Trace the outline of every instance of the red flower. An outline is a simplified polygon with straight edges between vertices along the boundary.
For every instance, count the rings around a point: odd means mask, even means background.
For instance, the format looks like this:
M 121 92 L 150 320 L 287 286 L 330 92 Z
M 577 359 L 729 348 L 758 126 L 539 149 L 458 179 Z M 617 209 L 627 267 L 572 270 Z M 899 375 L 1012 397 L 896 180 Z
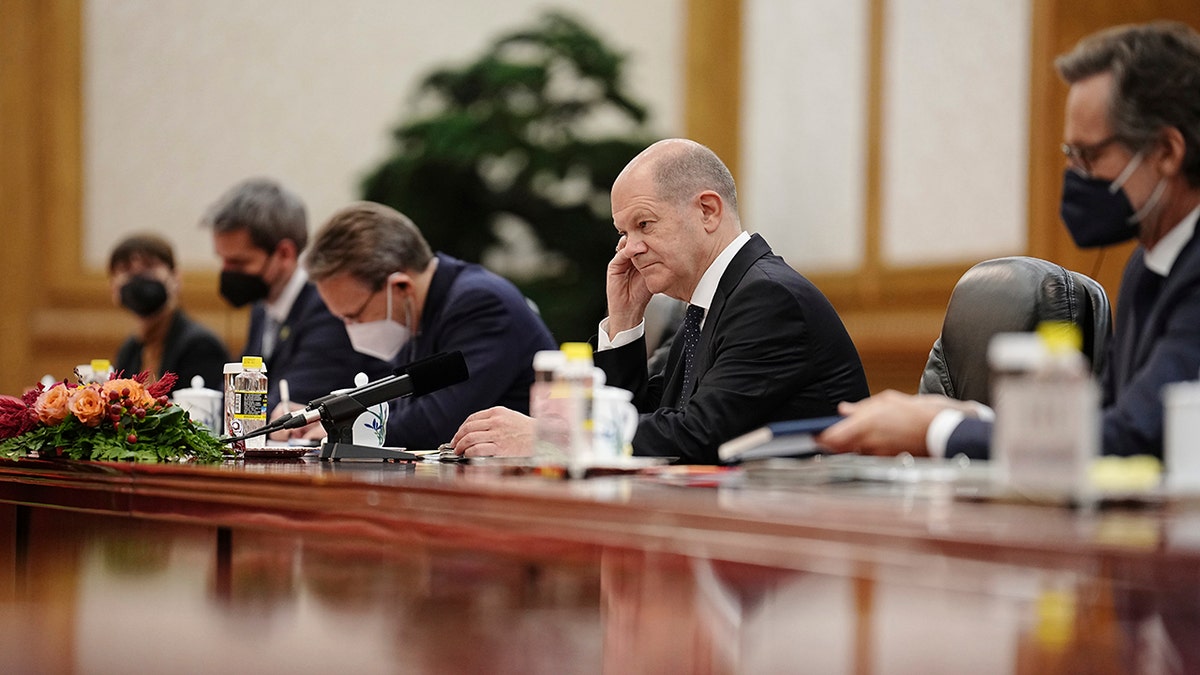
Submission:
M 0 439 L 6 439 L 15 437 L 34 429 L 38 423 L 37 413 L 21 399 L 8 396 L 0 395 Z
M 35 386 L 25 391 L 21 398 L 27 407 L 32 407 L 46 387 L 40 383 Z
M 168 371 L 157 381 L 147 386 L 146 390 L 152 397 L 156 398 L 168 395 L 171 391 L 178 380 L 178 376 L 174 373 Z M 144 374 L 148 375 L 148 371 L 144 371 Z

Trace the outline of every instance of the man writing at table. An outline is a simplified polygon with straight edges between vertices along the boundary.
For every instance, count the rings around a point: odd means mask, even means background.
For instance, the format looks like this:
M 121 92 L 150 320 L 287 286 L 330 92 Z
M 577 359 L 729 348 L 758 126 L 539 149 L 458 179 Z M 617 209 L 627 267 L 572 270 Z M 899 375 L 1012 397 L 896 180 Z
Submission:
M 612 191 L 613 218 L 620 238 L 605 281 L 610 315 L 600 325 L 595 362 L 606 371 L 608 383 L 634 392 L 634 401 L 642 415 L 632 444 L 636 455 L 678 456 L 683 462 L 716 463 L 719 444 L 770 421 L 830 415 L 839 400 L 857 400 L 869 393 L 859 356 L 839 317 L 820 291 L 773 253 L 763 238 L 742 231 L 733 178 L 721 160 L 707 148 L 690 140 L 672 139 L 655 143 L 632 160 L 615 181 Z M 532 444 L 532 419 L 500 407 L 471 415 L 452 440 L 456 452 L 468 455 L 529 454 Z M 643 318 L 648 302 L 654 293 L 663 293 L 690 305 L 663 372 L 647 373 Z
M 448 439 L 469 414 L 489 406 L 501 405 L 528 410 L 534 353 L 555 347 L 550 332 L 514 284 L 480 266 L 433 251 L 414 223 L 404 215 L 382 204 L 361 201 L 337 211 L 319 231 L 305 266 L 330 312 L 341 320 L 354 350 L 395 365 L 405 365 L 442 353 L 462 351 L 471 379 L 424 395 L 392 401 L 386 443 L 416 449 L 433 449 Z M 307 435 L 321 435 L 322 429 L 315 425 Z
M 1180 23 L 1158 23 L 1111 29 L 1084 39 L 1073 51 L 1057 59 L 1056 67 L 1068 85 L 1064 149 L 1067 159 L 1060 215 L 1079 247 L 1112 245 L 1136 237 L 1140 244 L 1128 262 L 1121 285 L 1111 351 L 1103 375 L 1102 451 L 1114 455 L 1150 454 L 1161 457 L 1163 433 L 1162 387 L 1168 383 L 1195 379 L 1200 368 L 1200 244 L 1194 234 L 1200 210 L 1200 35 Z M 978 458 L 988 456 L 992 422 L 963 412 L 962 403 L 935 396 L 912 396 L 889 392 L 855 404 L 843 404 L 839 410 L 849 418 L 823 432 L 818 441 L 836 450 L 886 454 L 904 452 L 950 456 L 961 453 Z

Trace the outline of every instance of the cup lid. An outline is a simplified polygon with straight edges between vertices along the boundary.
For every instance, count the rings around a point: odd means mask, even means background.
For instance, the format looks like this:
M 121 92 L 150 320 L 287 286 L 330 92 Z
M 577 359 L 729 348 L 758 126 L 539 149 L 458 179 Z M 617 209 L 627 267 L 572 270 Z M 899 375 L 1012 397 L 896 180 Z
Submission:
M 172 394 L 172 399 L 181 394 L 187 397 L 198 397 L 223 398 L 223 394 L 218 391 L 204 387 L 205 383 L 203 377 L 199 375 L 194 375 L 190 381 L 191 386 L 187 388 L 177 389 Z

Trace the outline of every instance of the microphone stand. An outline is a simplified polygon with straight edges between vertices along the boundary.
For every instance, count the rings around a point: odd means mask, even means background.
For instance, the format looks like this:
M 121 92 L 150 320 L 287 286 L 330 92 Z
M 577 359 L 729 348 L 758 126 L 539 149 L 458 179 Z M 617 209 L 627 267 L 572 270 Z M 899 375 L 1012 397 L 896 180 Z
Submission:
M 378 459 L 395 462 L 406 461 L 420 461 L 421 457 L 401 450 L 374 446 L 366 446 L 353 443 L 353 427 L 356 419 L 365 409 L 360 403 L 349 397 L 345 397 L 327 402 L 321 405 L 321 424 L 327 435 L 318 458 L 322 461 L 339 461 L 343 459 Z M 344 421 L 334 422 L 339 419 Z

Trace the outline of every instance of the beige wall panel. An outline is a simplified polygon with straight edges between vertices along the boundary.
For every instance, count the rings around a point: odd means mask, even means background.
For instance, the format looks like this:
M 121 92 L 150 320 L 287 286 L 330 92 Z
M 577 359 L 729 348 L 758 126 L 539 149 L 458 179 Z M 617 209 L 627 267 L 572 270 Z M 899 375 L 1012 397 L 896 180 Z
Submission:
M 776 0 L 746 0 L 744 8 L 742 147 L 740 188 L 745 226 L 762 233 L 778 253 L 804 272 L 854 270 L 862 261 L 864 243 L 866 108 L 868 34 L 866 0 L 816 0 L 801 3 Z
M 205 207 L 232 183 L 251 175 L 273 175 L 296 189 L 308 203 L 311 229 L 358 193 L 359 181 L 389 149 L 390 136 L 417 81 L 435 67 L 466 63 L 502 32 L 529 25 L 546 5 L 538 0 L 458 0 L 448 3 L 386 0 L 300 1 L 289 0 L 88 0 L 84 5 L 84 229 L 82 257 L 88 268 L 99 269 L 110 246 L 128 231 L 153 230 L 167 234 L 177 245 L 183 265 L 190 269 L 216 269 L 208 234 L 195 226 Z M 561 0 L 553 6 L 583 19 L 611 45 L 628 54 L 628 81 L 636 96 L 650 105 L 654 128 L 664 134 L 678 133 L 681 116 L 684 0 L 613 0 L 600 4 L 579 0 Z
M 1030 0 L 890 0 L 887 4 L 884 44 L 885 90 L 882 129 L 883 142 L 881 235 L 883 260 L 890 265 L 919 265 L 942 262 L 973 261 L 1025 251 L 1026 233 Z

